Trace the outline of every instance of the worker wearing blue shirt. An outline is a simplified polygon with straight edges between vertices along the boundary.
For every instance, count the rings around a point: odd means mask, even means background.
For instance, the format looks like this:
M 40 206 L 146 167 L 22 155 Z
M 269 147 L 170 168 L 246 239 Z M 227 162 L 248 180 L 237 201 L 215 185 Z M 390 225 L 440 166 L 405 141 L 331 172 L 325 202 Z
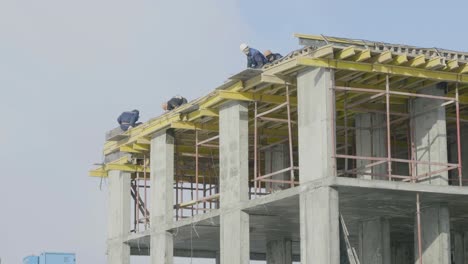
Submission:
M 131 110 L 133 111 L 128 111 L 124 112 L 119 116 L 117 120 L 120 126 L 120 127 L 123 131 L 127 131 L 129 128 L 134 127 L 142 123 L 137 123 L 137 122 L 139 118 L 139 111 L 137 110 Z
M 267 60 L 263 54 L 259 51 L 253 48 L 250 48 L 247 44 L 243 43 L 240 45 L 240 49 L 247 57 L 247 67 L 250 68 L 262 68 L 267 62 Z
M 283 56 L 281 54 L 277 53 L 272 53 L 270 50 L 266 50 L 264 53 L 264 55 L 266 58 L 269 64 L 270 63 L 271 63 L 282 58 Z

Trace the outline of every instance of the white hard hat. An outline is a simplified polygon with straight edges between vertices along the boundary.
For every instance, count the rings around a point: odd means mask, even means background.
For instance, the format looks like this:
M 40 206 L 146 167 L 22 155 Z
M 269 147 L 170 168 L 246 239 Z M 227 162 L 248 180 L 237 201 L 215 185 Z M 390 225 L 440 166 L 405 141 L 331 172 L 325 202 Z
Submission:
M 243 51 L 248 48 L 250 47 L 246 44 L 244 43 L 243 43 L 241 44 L 240 45 L 240 50 Z

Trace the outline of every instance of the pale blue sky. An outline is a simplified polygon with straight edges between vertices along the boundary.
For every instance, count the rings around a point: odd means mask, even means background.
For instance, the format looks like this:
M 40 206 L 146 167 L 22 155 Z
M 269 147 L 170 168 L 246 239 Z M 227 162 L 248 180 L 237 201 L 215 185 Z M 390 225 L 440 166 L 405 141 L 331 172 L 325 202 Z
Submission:
M 160 114 L 160 103 L 175 94 L 180 94 L 192 99 L 205 94 L 220 84 L 230 75 L 244 69 L 245 59 L 238 47 L 241 42 L 246 42 L 261 50 L 268 49 L 285 53 L 300 47 L 292 36 L 294 32 L 329 35 L 460 50 L 468 50 L 465 13 L 468 7 L 468 2 L 451 0 L 439 1 L 347 1 L 343 0 L 315 1 L 231 1 L 201 0 L 197 1 L 47 0 L 0 0 L 0 110 L 2 117 L 0 128 L 0 256 L 5 263 L 20 263 L 23 256 L 44 251 L 72 251 L 77 253 L 79 263 L 105 263 L 106 192 L 99 190 L 99 180 L 86 176 L 95 161 L 100 163 L 104 132 L 115 126 L 115 119 L 122 110 L 139 108 L 143 121 Z

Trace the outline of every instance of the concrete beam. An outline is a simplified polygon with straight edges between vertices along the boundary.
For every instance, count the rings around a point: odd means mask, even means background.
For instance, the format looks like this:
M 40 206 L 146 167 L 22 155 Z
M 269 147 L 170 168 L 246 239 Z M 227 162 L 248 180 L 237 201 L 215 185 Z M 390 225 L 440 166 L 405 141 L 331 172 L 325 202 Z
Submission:
M 130 188 L 130 181 L 131 177 L 130 173 L 112 170 L 114 171 L 109 171 L 108 177 L 109 179 L 108 204 L 108 222 L 107 263 L 112 264 L 130 264 L 130 246 L 123 241 L 130 233 L 130 207 L 131 203 Z
M 173 200 L 174 162 L 174 137 L 171 129 L 157 133 L 151 141 L 151 159 L 150 163 L 151 179 L 151 250 L 151 264 L 169 264 L 173 263 L 173 235 L 166 231 L 173 221 Z

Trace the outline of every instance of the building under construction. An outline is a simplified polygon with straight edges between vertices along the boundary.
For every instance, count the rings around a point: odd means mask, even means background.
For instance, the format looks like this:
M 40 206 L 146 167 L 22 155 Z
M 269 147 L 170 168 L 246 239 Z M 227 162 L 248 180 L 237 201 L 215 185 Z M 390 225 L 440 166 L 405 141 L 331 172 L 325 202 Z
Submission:
M 468 264 L 468 92 L 468 53 L 439 49 L 319 36 L 296 35 L 302 48 L 259 70 L 248 69 L 234 76 L 211 93 L 121 134 L 108 134 L 104 148 L 105 164 L 89 172 L 91 176 L 107 177 L 109 198 L 107 253 L 109 264 L 129 264 L 131 255 L 149 255 L 153 264 L 173 263 L 173 257 L 211 258 L 222 264 L 246 264 L 253 260 L 265 260 L 269 263 L 338 264 Z

